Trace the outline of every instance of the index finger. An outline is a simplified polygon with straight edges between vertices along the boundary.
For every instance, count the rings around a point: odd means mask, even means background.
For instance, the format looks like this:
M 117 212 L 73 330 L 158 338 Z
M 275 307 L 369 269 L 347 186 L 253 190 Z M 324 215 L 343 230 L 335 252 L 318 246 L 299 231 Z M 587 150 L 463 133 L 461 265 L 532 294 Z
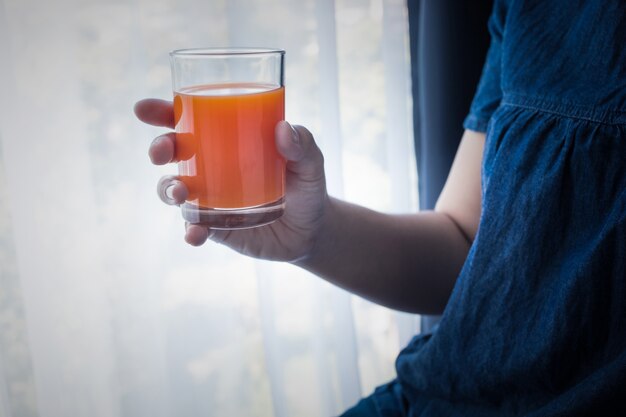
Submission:
M 144 99 L 137 102 L 134 107 L 135 114 L 139 120 L 151 125 L 172 128 L 175 126 L 173 106 L 172 102 L 159 99 Z

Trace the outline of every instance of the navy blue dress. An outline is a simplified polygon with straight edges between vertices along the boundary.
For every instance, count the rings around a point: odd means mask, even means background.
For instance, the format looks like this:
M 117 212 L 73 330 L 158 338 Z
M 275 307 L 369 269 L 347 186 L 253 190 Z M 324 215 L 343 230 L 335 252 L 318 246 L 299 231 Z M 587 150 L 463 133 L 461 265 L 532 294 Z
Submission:
M 626 0 L 496 0 L 489 26 L 492 42 L 480 84 L 464 127 L 487 133 L 482 173 L 482 212 L 478 232 L 436 332 L 414 338 L 397 358 L 397 380 L 379 388 L 359 408 L 373 407 L 379 416 L 626 416 Z

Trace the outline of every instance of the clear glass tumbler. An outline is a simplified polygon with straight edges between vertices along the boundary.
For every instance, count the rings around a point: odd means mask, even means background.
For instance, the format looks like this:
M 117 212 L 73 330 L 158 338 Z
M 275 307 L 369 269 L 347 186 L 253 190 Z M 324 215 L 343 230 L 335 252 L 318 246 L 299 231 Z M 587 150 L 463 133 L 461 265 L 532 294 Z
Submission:
M 253 48 L 209 48 L 177 50 L 170 53 L 174 99 L 176 139 L 176 157 L 179 169 L 179 180 L 185 184 L 189 192 L 186 202 L 181 206 L 184 219 L 190 223 L 201 224 L 218 229 L 237 229 L 254 227 L 270 223 L 281 217 L 284 211 L 285 161 L 277 151 L 274 138 L 276 124 L 284 118 L 284 50 Z

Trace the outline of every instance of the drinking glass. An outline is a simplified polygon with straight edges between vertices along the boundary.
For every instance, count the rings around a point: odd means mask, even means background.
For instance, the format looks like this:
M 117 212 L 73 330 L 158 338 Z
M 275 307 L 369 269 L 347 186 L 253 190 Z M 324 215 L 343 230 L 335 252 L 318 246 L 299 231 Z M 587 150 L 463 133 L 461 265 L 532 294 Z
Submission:
M 179 178 L 189 190 L 188 199 L 181 205 L 183 218 L 190 223 L 205 225 L 217 229 L 238 229 L 254 227 L 270 223 L 281 217 L 284 210 L 285 160 L 277 151 L 274 138 L 276 124 L 284 118 L 284 50 L 257 48 L 207 48 L 177 50 L 170 53 L 172 75 L 176 137 L 175 157 L 178 162 Z M 171 196 L 163 196 L 171 201 Z

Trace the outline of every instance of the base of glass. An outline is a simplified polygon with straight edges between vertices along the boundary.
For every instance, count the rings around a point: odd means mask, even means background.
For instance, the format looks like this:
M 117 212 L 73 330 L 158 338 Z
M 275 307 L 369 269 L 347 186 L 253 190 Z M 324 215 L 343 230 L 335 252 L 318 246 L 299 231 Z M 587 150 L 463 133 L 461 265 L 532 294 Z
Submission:
M 228 209 L 199 207 L 190 203 L 185 203 L 181 206 L 183 218 L 190 223 L 203 225 L 214 229 L 229 230 L 246 229 L 261 226 L 271 223 L 280 218 L 283 214 L 285 205 L 284 198 L 280 199 L 270 203 L 253 207 Z

